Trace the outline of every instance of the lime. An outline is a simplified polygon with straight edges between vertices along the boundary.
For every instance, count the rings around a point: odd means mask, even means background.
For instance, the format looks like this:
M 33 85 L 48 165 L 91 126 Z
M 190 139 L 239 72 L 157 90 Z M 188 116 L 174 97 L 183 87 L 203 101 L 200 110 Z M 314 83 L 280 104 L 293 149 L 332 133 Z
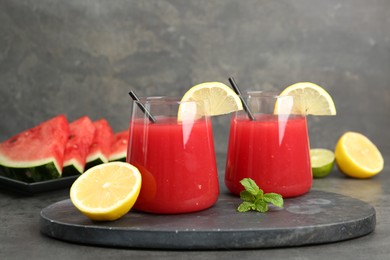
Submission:
M 318 149 L 311 149 L 310 152 L 311 163 L 313 175 L 314 178 L 321 178 L 325 177 L 332 171 L 335 159 L 335 155 L 334 154 L 331 150 L 326 149 L 322 149 L 316 148 Z

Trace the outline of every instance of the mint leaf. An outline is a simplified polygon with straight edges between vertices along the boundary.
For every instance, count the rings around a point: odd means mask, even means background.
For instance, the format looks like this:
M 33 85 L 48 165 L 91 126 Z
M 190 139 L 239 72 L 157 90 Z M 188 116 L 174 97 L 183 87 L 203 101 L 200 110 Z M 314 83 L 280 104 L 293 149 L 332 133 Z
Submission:
M 255 202 L 255 209 L 260 212 L 264 213 L 264 212 L 268 211 L 268 207 L 267 203 L 263 200 L 259 200 Z
M 242 212 L 246 212 L 251 210 L 254 206 L 254 204 L 250 202 L 245 201 L 243 202 L 238 206 L 237 211 Z
M 262 191 L 260 188 L 255 196 L 256 200 L 262 200 L 264 195 L 263 189 Z
M 246 190 L 245 190 L 241 192 L 240 193 L 240 197 L 243 201 L 252 202 L 255 200 L 255 196 Z
M 256 196 L 259 190 L 260 190 L 256 183 L 253 180 L 249 178 L 245 178 L 240 181 L 240 182 L 244 187 L 246 191 L 247 191 L 253 195 Z
M 252 210 L 264 213 L 268 211 L 268 202 L 278 207 L 283 207 L 283 199 L 281 195 L 276 193 L 264 193 L 262 189 L 260 189 L 257 185 L 252 179 L 248 178 L 244 178 L 239 182 L 244 186 L 245 190 L 240 193 L 240 198 L 244 201 L 238 206 L 237 211 L 242 212 L 246 212 Z
M 275 206 L 282 208 L 283 206 L 283 199 L 281 195 L 276 193 L 266 193 L 263 198 L 265 202 L 267 202 L 273 204 Z

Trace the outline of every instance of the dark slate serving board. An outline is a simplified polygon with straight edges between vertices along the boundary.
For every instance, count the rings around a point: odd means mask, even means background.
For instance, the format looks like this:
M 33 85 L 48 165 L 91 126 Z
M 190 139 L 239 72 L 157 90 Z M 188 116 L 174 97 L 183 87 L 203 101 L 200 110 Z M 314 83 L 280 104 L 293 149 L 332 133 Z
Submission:
M 69 200 L 60 201 L 41 210 L 40 229 L 42 233 L 54 238 L 71 242 L 100 246 L 134 248 L 167 249 L 222 249 L 265 248 L 297 246 L 335 242 L 367 235 L 375 229 L 376 221 L 374 208 L 365 202 L 349 197 L 333 193 L 312 190 L 310 193 L 296 198 L 286 199 L 283 210 L 272 206 L 270 211 L 264 214 L 255 212 L 240 213 L 235 210 L 240 203 L 240 199 L 227 193 L 221 194 L 219 200 L 212 208 L 202 211 L 188 214 L 168 215 L 159 215 L 142 213 L 133 210 L 119 220 L 112 222 L 93 222 L 80 213 Z

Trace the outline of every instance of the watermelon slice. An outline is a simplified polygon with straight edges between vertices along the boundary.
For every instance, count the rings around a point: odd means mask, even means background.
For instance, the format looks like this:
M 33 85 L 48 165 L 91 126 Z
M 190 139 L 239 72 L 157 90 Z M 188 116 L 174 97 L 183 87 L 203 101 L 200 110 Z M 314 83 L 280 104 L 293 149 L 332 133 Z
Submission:
M 84 171 L 87 156 L 94 137 L 95 126 L 88 116 L 84 116 L 72 122 L 69 126 L 70 130 L 70 134 L 66 146 L 64 156 L 64 160 L 62 176 L 68 176 L 77 175 L 83 173 Z
M 85 170 L 86 170 L 98 164 L 107 163 L 110 155 L 111 145 L 113 137 L 113 131 L 111 127 L 105 119 L 101 119 L 94 122 L 96 130 L 95 132 L 93 141 L 89 149 L 89 152 L 86 161 L 86 166 Z
M 125 162 L 127 153 L 128 145 L 129 133 L 129 129 L 119 132 L 114 135 L 113 142 L 111 146 L 111 151 L 109 159 L 109 161 L 121 161 Z
M 30 129 L 24 131 L 14 136 L 0 144 L 0 173 L 7 177 L 27 182 L 34 182 L 58 178 L 61 176 L 65 146 L 69 135 L 69 123 L 64 115 L 59 115 L 38 125 Z

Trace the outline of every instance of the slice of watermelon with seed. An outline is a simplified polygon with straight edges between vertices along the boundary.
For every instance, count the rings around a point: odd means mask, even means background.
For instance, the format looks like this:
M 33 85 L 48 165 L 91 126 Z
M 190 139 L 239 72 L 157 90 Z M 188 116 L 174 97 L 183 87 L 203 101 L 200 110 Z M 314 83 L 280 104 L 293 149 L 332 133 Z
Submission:
M 69 126 L 70 130 L 70 134 L 65 149 L 62 177 L 68 176 L 83 174 L 85 168 L 87 156 L 94 137 L 95 127 L 93 123 L 89 117 L 84 116 L 72 122 Z
M 59 115 L 30 129 L 24 131 L 8 139 L 0 144 L 0 174 L 7 177 L 26 182 L 35 182 L 59 178 L 62 172 L 65 147 L 69 134 L 69 123 L 64 115 Z
M 86 161 L 86 165 L 85 170 L 86 170 L 92 167 L 103 163 L 107 163 L 109 159 L 111 149 L 111 145 L 113 137 L 113 131 L 111 127 L 105 119 L 101 119 L 93 122 L 96 130 L 94 136 L 91 146 L 90 146 L 88 155 Z

